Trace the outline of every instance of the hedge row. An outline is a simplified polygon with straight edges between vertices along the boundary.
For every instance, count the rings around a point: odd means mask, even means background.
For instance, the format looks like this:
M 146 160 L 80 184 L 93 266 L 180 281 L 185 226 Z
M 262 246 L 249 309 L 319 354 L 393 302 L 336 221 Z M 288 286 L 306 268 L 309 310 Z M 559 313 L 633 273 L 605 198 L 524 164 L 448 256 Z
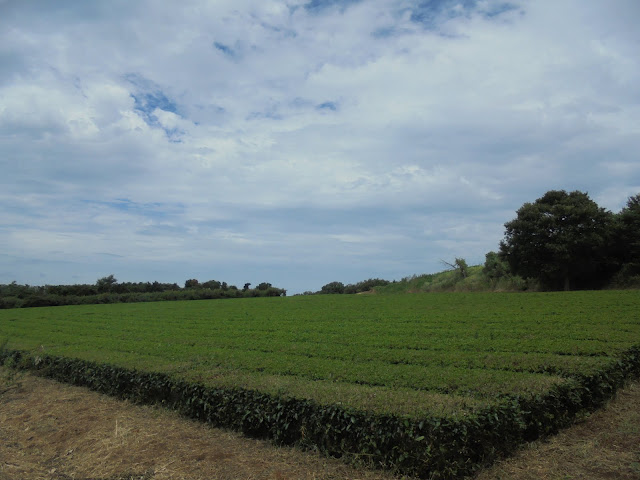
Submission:
M 286 296 L 286 290 L 274 287 L 269 287 L 265 289 L 255 289 L 241 290 L 235 288 L 220 289 L 193 288 L 155 292 L 128 292 L 122 293 L 108 292 L 91 295 L 63 295 L 43 293 L 35 293 L 23 298 L 15 296 L 0 296 L 0 309 L 25 308 L 73 305 L 131 303 L 167 301 L 203 300 L 260 297 L 273 297 Z
M 158 403 L 215 426 L 233 429 L 258 438 L 269 438 L 279 444 L 297 445 L 337 457 L 344 456 L 359 460 L 371 466 L 387 468 L 400 473 L 433 479 L 455 478 L 470 474 L 481 466 L 509 453 L 522 443 L 553 433 L 570 423 L 578 412 L 596 408 L 613 395 L 626 379 L 640 373 L 640 347 L 634 347 L 621 356 L 618 362 L 595 375 L 576 377 L 543 395 L 509 397 L 496 406 L 488 407 L 473 415 L 458 417 L 434 417 L 419 419 L 377 414 L 347 409 L 337 405 L 320 405 L 309 400 L 275 397 L 254 390 L 213 388 L 176 379 L 165 374 L 144 372 L 76 359 L 43 355 L 37 356 L 25 351 L 0 350 L 0 364 L 34 371 L 39 375 L 136 402 L 149 404 Z

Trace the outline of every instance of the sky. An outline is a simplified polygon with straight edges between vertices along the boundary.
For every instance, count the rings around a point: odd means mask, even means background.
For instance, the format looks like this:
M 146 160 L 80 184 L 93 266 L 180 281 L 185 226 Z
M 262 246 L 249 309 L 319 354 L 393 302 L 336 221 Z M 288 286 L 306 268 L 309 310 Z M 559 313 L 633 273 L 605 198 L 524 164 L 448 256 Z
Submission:
M 554 189 L 586 191 L 600 206 L 617 213 L 640 188 L 640 5 L 637 0 L 219 0 L 144 1 L 0 0 L 0 283 L 53 284 L 91 283 L 112 273 L 120 281 L 184 282 L 188 279 L 225 281 L 234 284 L 270 282 L 292 294 L 318 290 L 328 282 L 354 283 L 370 278 L 398 279 L 415 274 L 438 272 L 459 256 L 471 264 L 483 264 L 486 252 L 497 250 L 505 228 L 519 207 Z

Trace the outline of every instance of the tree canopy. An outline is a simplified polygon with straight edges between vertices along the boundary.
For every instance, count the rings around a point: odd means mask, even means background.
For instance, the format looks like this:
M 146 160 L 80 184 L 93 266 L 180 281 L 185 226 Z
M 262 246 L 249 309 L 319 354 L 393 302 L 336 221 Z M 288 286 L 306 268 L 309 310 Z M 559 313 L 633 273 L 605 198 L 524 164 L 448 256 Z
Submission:
M 617 253 L 622 265 L 622 270 L 625 276 L 640 275 L 640 193 L 629 198 L 625 208 L 618 214 L 617 235 L 617 240 L 616 245 Z
M 322 287 L 320 293 L 325 294 L 343 294 L 345 289 L 345 285 L 341 282 L 336 281 L 325 285 Z
M 553 190 L 546 193 L 533 203 L 525 203 L 518 211 L 515 219 L 505 224 L 505 238 L 500 244 L 500 256 L 508 262 L 512 272 L 525 278 L 536 278 L 544 288 L 552 289 L 589 288 L 599 287 L 612 274 L 612 260 L 610 256 L 610 247 L 613 237 L 614 217 L 612 213 L 600 207 L 585 193 L 578 191 L 570 192 Z

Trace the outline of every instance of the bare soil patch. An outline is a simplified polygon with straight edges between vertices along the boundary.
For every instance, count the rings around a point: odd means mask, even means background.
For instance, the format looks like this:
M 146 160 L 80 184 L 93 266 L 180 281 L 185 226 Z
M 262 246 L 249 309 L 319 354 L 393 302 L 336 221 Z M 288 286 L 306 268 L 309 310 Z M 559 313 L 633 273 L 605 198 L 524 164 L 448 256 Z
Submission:
M 80 388 L 0 368 L 0 480 L 37 479 L 57 480 L 274 479 L 357 479 L 398 480 L 391 473 L 352 468 L 341 461 L 290 448 L 276 447 L 268 442 L 247 438 L 237 433 L 211 428 L 160 408 L 134 405 Z M 636 381 L 623 390 L 602 410 L 550 439 L 526 446 L 515 456 L 500 462 L 480 474 L 476 480 L 603 479 L 640 479 L 640 382 Z

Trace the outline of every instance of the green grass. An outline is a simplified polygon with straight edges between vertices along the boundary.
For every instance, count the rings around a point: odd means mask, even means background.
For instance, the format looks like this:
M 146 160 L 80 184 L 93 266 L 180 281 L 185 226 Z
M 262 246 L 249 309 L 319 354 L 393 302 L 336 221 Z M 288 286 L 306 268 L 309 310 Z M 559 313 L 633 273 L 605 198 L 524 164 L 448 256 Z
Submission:
M 415 416 L 430 414 L 458 415 L 498 401 L 505 396 L 542 393 L 558 383 L 571 382 L 574 375 L 593 373 L 616 361 L 616 357 L 634 345 L 640 345 L 640 294 L 634 290 L 554 293 L 455 293 L 399 295 L 338 295 L 133 304 L 120 304 L 0 310 L 0 339 L 8 339 L 7 347 L 108 363 L 143 370 L 161 372 L 213 386 L 241 386 L 287 397 L 310 398 L 324 404 L 337 403 L 358 409 Z
M 384 286 L 374 287 L 375 292 L 379 294 L 395 294 L 404 293 L 435 292 L 439 293 L 446 292 L 507 292 L 538 291 L 537 283 L 524 280 L 517 276 L 508 275 L 498 280 L 492 280 L 484 274 L 482 265 L 468 266 L 467 275 L 464 279 L 457 270 L 448 270 L 431 274 L 414 275 Z

